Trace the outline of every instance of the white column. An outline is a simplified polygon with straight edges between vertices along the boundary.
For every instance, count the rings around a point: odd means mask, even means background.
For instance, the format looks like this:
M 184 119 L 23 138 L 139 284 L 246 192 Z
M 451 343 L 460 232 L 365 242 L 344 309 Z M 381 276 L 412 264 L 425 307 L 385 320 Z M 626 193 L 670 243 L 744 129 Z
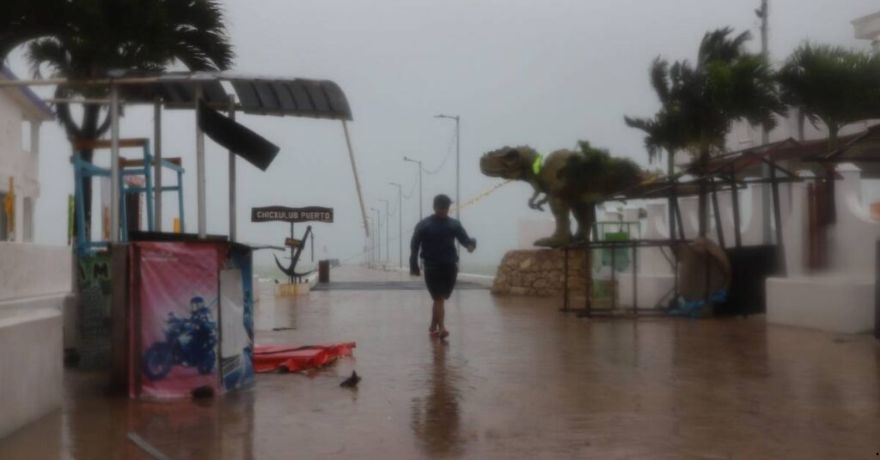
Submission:
M 119 242 L 120 211 L 120 182 L 119 159 L 119 94 L 117 84 L 111 84 L 111 99 L 110 103 L 111 121 L 111 206 L 110 212 L 111 216 L 110 242 L 115 243 Z
M 196 113 L 196 150 L 197 172 L 197 202 L 198 224 L 198 236 L 202 239 L 206 238 L 206 194 L 205 161 L 205 154 L 204 133 L 199 125 L 200 119 L 198 112 L 198 104 L 202 96 L 202 88 L 198 84 L 195 91 Z

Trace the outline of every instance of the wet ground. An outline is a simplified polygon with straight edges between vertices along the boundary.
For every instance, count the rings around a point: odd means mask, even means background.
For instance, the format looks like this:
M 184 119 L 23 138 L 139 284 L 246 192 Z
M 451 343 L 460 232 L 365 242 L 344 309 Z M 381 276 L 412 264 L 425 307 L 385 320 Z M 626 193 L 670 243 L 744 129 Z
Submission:
M 262 304 L 257 314 L 258 342 L 302 344 L 356 340 L 355 355 L 310 375 L 288 374 L 258 375 L 254 390 L 205 402 L 134 402 L 104 393 L 105 375 L 67 371 L 64 408 L 0 441 L 0 459 L 61 459 L 152 458 L 126 438 L 132 432 L 172 459 L 409 458 L 518 458 L 683 459 L 876 458 L 880 449 L 880 346 L 871 336 L 842 336 L 765 325 L 763 318 L 710 320 L 583 320 L 558 313 L 556 301 L 492 297 L 486 289 L 459 290 L 448 305 L 447 326 L 452 334 L 445 343 L 428 337 L 429 303 L 425 293 L 413 290 L 344 290 L 315 292 L 306 300 Z M 353 281 L 404 281 L 404 274 L 334 270 L 334 279 Z M 338 385 L 354 368 L 364 377 L 356 391 Z

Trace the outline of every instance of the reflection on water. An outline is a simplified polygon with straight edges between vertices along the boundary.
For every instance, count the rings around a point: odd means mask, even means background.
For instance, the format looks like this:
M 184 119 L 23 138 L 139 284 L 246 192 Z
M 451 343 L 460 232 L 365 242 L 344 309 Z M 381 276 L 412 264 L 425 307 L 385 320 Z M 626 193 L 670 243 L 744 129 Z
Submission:
M 411 427 L 422 447 L 428 454 L 440 456 L 447 455 L 462 455 L 464 440 L 461 434 L 460 406 L 461 394 L 458 386 L 460 376 L 456 367 L 447 367 L 447 358 L 448 344 L 435 339 L 432 343 L 433 351 L 433 361 L 431 366 L 427 366 L 428 373 L 427 382 L 429 391 L 426 396 L 413 398 L 411 412 Z
M 254 326 L 257 331 L 295 330 L 297 327 L 296 315 L 297 309 L 297 297 L 275 297 L 275 285 L 263 283 L 261 287 L 259 301 L 255 302 L 255 319 Z

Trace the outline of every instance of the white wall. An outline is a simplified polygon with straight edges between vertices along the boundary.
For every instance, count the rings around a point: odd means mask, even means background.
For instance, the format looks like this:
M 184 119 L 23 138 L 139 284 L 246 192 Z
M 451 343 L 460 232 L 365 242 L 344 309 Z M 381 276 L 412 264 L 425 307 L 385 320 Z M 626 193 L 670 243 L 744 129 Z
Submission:
M 62 360 L 62 338 L 61 313 L 53 308 L 32 308 L 25 312 L 17 311 L 12 315 L 0 308 L 0 380 L 0 398 L 2 405 L 0 412 L 0 439 L 26 424 L 34 421 L 61 406 L 63 365 Z
M 0 302 L 31 297 L 70 293 L 72 289 L 72 258 L 71 247 L 44 246 L 31 244 L 20 244 L 8 242 L 0 242 Z

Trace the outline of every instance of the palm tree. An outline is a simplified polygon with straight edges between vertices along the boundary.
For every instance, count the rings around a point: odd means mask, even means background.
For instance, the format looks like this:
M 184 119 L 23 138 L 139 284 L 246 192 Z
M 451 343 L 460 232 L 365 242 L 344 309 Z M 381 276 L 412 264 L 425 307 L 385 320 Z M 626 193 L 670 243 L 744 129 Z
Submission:
M 798 109 L 800 118 L 808 118 L 815 127 L 820 120 L 827 128 L 829 133 L 828 142 L 829 151 L 839 148 L 839 131 L 847 124 L 880 116 L 880 55 L 824 45 L 812 45 L 806 42 L 793 52 L 777 75 L 783 101 Z M 828 208 L 823 223 L 831 223 L 835 219 L 834 188 L 834 169 L 828 166 L 825 179 Z
M 670 65 L 661 58 L 655 60 L 651 73 L 652 84 L 661 100 L 661 111 L 651 120 L 628 119 L 630 126 L 645 130 L 648 135 L 646 142 L 650 149 L 686 150 L 696 157 L 691 170 L 700 177 L 707 172 L 710 155 L 724 150 L 726 136 L 733 122 L 739 120 L 771 127 L 775 125 L 773 114 L 783 109 L 778 97 L 771 69 L 762 56 L 745 51 L 745 44 L 751 37 L 747 31 L 732 38 L 732 28 L 723 28 L 706 33 L 700 45 L 695 66 L 688 61 L 678 61 Z M 704 237 L 707 232 L 707 190 L 705 182 L 701 180 L 699 199 L 699 234 Z
M 64 0 L 13 0 L 12 4 L 0 18 L 0 62 L 14 49 L 23 46 L 35 76 L 48 69 L 53 76 L 76 80 L 105 77 L 110 70 L 160 71 L 175 64 L 181 64 L 193 71 L 225 70 L 232 64 L 233 54 L 224 23 L 222 10 L 217 0 L 164 1 L 160 0 L 79 0 L 75 2 Z M 110 128 L 110 118 L 98 105 L 84 105 L 78 122 L 67 103 L 58 103 L 56 113 L 70 140 L 92 140 L 100 138 Z M 56 96 L 64 98 L 76 95 L 91 97 L 106 97 L 108 88 L 59 85 L 56 89 Z M 91 182 L 85 179 L 86 222 L 90 222 Z M 83 151 L 82 159 L 91 163 L 93 151 Z
M 668 62 L 659 57 L 653 61 L 650 72 L 651 84 L 661 104 L 661 108 L 652 118 L 637 118 L 624 116 L 625 123 L 630 127 L 638 129 L 645 133 L 644 143 L 651 163 L 665 152 L 667 156 L 667 176 L 671 179 L 675 173 L 674 158 L 676 153 L 684 149 L 687 145 L 685 133 L 675 102 L 671 100 L 668 80 L 669 68 Z M 670 238 L 675 236 L 675 219 L 673 203 L 677 198 L 673 195 L 669 196 L 668 215 Z
M 880 55 L 824 45 L 814 45 L 806 43 L 795 50 L 777 74 L 783 101 L 796 108 L 815 125 L 820 121 L 825 124 L 829 132 L 829 149 L 837 149 L 840 130 L 847 124 L 880 116 Z

